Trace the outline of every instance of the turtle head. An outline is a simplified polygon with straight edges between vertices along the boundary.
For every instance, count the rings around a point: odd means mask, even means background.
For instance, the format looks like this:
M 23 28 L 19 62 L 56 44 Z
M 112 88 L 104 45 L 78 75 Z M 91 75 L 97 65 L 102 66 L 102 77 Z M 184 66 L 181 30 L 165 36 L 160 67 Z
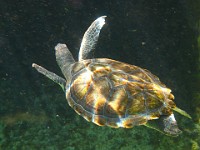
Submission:
M 70 79 L 71 75 L 71 70 L 70 72 L 71 65 L 75 63 L 75 61 L 71 53 L 67 47 L 66 44 L 64 44 L 58 43 L 55 47 L 55 51 L 56 59 L 57 63 L 61 70 L 67 81 Z
M 167 116 L 164 115 L 159 117 L 159 119 L 151 120 L 147 122 L 148 123 L 144 125 L 148 127 L 154 129 L 160 132 L 169 136 L 171 136 L 175 137 L 181 134 L 182 132 L 178 127 L 178 126 L 173 113 L 171 115 Z

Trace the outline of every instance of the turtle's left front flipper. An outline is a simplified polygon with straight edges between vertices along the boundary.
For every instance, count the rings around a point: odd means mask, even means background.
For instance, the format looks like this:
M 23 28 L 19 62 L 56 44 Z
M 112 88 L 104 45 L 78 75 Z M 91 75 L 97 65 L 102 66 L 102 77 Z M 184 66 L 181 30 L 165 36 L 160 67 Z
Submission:
M 52 72 L 49 71 L 41 66 L 38 65 L 34 63 L 32 65 L 33 69 L 34 68 L 40 73 L 52 80 L 56 83 L 60 85 L 65 92 L 65 88 L 66 80 Z
M 84 34 L 81 44 L 81 46 L 79 52 L 79 61 L 86 59 L 89 59 L 88 56 L 90 52 L 94 49 L 96 43 L 97 43 L 99 36 L 100 31 L 104 24 L 105 24 L 105 20 L 106 16 L 102 16 L 98 18 L 97 18 L 90 26 Z

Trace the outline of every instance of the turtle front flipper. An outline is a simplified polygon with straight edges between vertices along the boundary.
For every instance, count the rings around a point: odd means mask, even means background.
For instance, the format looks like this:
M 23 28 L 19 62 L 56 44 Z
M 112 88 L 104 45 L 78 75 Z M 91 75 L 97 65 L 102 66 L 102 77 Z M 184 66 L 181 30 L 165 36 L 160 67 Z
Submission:
M 105 23 L 105 17 L 107 16 L 102 16 L 98 18 L 90 25 L 90 26 L 85 33 L 82 40 L 81 46 L 79 52 L 79 61 L 84 60 L 82 59 L 86 59 L 89 54 L 89 52 L 91 52 L 92 48 L 93 50 L 98 39 L 99 35 L 101 29 Z
M 177 107 L 176 107 L 174 108 L 173 109 L 173 110 L 186 117 L 190 119 L 192 119 L 192 117 L 185 111 Z
M 160 116 L 160 118 L 158 119 L 148 121 L 148 123 L 144 125 L 148 127 L 156 130 L 170 136 L 177 136 L 183 132 L 178 128 L 178 127 L 177 123 L 175 119 L 174 114 L 169 115 L 171 116 Z
M 63 90 L 64 92 L 65 90 L 65 88 L 66 80 L 61 77 L 60 77 L 54 73 L 49 71 L 46 69 L 34 63 L 33 62 L 32 67 L 33 67 L 40 73 L 52 80 L 56 83 L 60 85 Z

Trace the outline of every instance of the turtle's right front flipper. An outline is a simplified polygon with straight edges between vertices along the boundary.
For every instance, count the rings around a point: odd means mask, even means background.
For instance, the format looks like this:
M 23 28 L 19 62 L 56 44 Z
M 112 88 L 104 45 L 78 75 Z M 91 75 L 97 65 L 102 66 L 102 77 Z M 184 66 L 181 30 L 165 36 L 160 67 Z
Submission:
M 40 73 L 52 80 L 56 83 L 60 85 L 65 92 L 65 88 L 66 80 L 52 72 L 51 72 L 44 68 L 34 63 L 32 65 L 33 69 L 34 68 Z

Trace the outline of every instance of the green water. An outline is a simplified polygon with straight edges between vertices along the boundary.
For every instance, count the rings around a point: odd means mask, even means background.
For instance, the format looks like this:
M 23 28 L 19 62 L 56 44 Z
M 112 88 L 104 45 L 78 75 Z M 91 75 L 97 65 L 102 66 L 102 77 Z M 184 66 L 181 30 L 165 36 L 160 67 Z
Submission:
M 111 150 L 115 149 L 126 150 L 138 150 L 142 149 L 147 150 L 198 150 L 200 146 L 200 74 L 200 59 L 199 55 L 200 47 L 200 0 L 191 1 L 191 0 L 174 1 L 172 0 L 160 1 L 128 0 L 130 1 L 114 0 L 100 1 L 78 0 L 49 1 L 41 0 L 32 1 L 34 0 L 22 1 L 18 0 L 12 1 L 1 0 L 0 3 L 0 149 L 5 150 L 37 149 L 52 150 L 62 149 L 71 150 L 83 150 L 88 149 L 95 150 Z M 141 126 L 130 129 L 114 129 L 107 127 L 100 127 L 86 121 L 75 113 L 68 105 L 63 92 L 60 87 L 42 76 L 32 69 L 31 64 L 35 62 L 60 75 L 61 73 L 55 59 L 54 52 L 54 46 L 58 43 L 66 43 L 73 54 L 77 58 L 82 36 L 87 28 L 93 20 L 102 15 L 107 15 L 106 25 L 102 30 L 95 52 L 94 57 L 106 57 L 142 67 L 147 69 L 159 77 L 161 81 L 171 88 L 174 95 L 177 106 L 185 110 L 192 116 L 192 121 L 176 113 L 174 114 L 183 133 L 177 138 L 169 137 L 151 129 Z

